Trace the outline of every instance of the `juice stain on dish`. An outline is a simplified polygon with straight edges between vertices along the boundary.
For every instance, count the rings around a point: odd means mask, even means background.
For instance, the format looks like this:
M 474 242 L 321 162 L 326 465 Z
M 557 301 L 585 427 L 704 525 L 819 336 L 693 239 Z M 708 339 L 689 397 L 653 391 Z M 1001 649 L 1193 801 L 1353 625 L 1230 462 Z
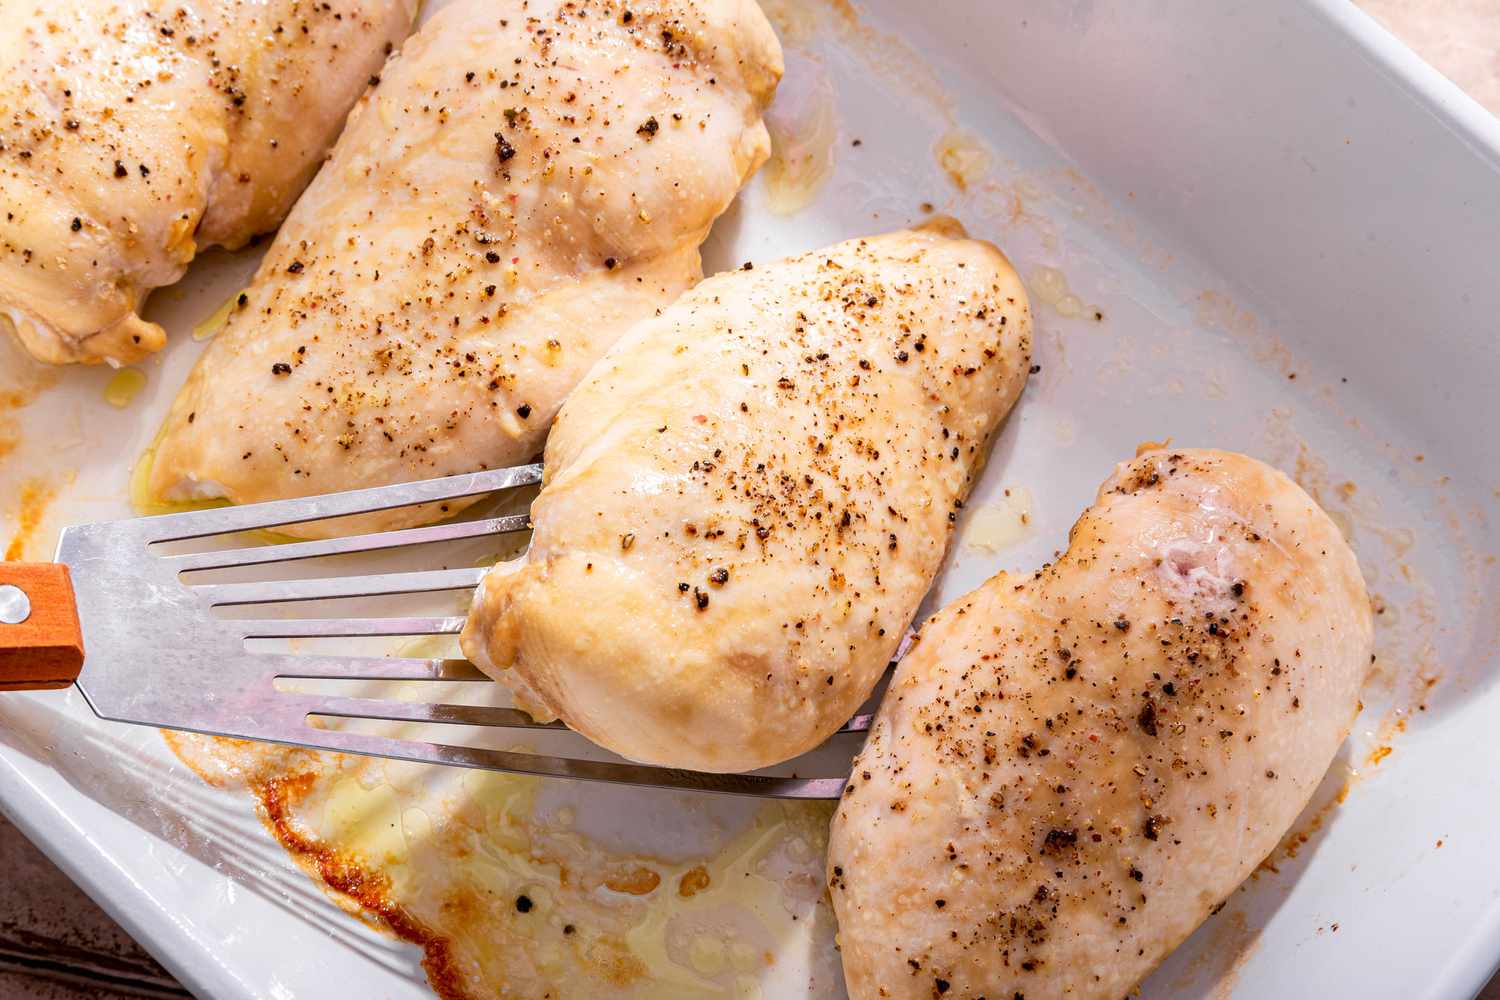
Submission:
M 1034 499 L 1030 490 L 1019 486 L 1004 487 L 998 502 L 973 506 L 968 511 L 959 541 L 960 546 L 964 549 L 987 554 L 996 554 L 1020 542 L 1031 533 Z
M 48 507 L 57 495 L 56 489 L 44 479 L 33 478 L 21 483 L 14 512 L 8 519 L 16 526 L 4 551 L 4 560 L 11 561 L 25 558 L 33 547 L 32 543 L 45 517 Z
M 772 154 L 761 170 L 768 209 L 779 215 L 792 215 L 808 207 L 833 173 L 838 126 L 834 91 L 826 73 L 817 61 L 788 52 L 786 62 L 787 70 L 774 103 L 764 115 L 772 144 Z
M 1088 316 L 1101 323 L 1104 317 L 1101 310 L 1087 306 L 1070 288 L 1066 275 L 1059 269 L 1048 266 L 1037 266 L 1032 272 L 1026 284 L 1034 298 L 1052 307 L 1061 317 L 1070 319 Z
M 1441 630 L 1437 591 L 1410 561 L 1415 536 L 1411 529 L 1396 524 L 1378 500 L 1313 452 L 1295 431 L 1289 411 L 1273 409 L 1267 427 L 1265 450 L 1273 463 L 1282 468 L 1322 507 L 1356 551 L 1375 613 L 1375 660 L 1362 695 L 1365 707 L 1346 747 L 1347 763 L 1342 753 L 1301 816 L 1258 871 L 1279 872 L 1281 864 L 1296 858 L 1300 849 L 1321 835 L 1329 817 L 1359 783 L 1376 775 L 1411 721 L 1425 712 L 1433 689 L 1443 675 L 1437 652 Z M 1272 347 L 1265 360 L 1278 367 L 1291 365 L 1289 357 L 1276 348 L 1278 342 L 1253 326 L 1242 322 L 1258 343 Z
M 835 50 L 856 57 L 868 70 L 896 83 L 902 91 L 923 101 L 952 125 L 956 120 L 955 103 L 925 58 L 902 37 L 870 27 L 862 21 L 854 5 L 847 0 L 760 0 L 760 6 L 775 29 L 783 47 L 807 53 Z
M 211 339 L 221 331 L 231 314 L 240 303 L 240 296 L 245 293 L 237 293 L 227 299 L 211 314 L 203 320 L 193 326 L 191 333 L 192 339 L 199 342 Z
M 616 837 L 606 829 L 643 797 L 659 793 L 339 755 L 176 733 L 163 733 L 175 754 L 212 784 L 250 789 L 270 830 L 287 850 L 351 912 L 422 949 L 429 983 L 445 999 L 510 996 L 674 998 L 780 996 L 775 955 L 800 952 L 823 955 L 807 995 L 836 995 L 841 980 L 833 944 L 833 919 L 821 886 L 829 804 L 766 803 L 709 796 L 666 810 L 695 828 L 696 845 L 654 829 Z
M 945 133 L 934 146 L 934 155 L 938 164 L 953 184 L 961 191 L 967 191 L 969 187 L 983 180 L 990 170 L 994 159 L 993 151 L 984 141 L 971 133 L 955 129 Z
M 21 424 L 15 413 L 28 407 L 45 391 L 60 381 L 60 368 L 39 363 L 22 349 L 14 338 L 4 335 L 4 330 L 0 327 L 0 461 L 14 452 L 21 444 Z
M 1410 559 L 1416 536 L 1410 529 L 1391 525 L 1377 502 L 1360 492 L 1354 481 L 1334 474 L 1327 463 L 1299 440 L 1291 467 L 1293 477 L 1329 514 L 1358 553 L 1375 613 L 1375 662 L 1364 694 L 1368 702 L 1385 702 L 1385 710 L 1373 727 L 1363 730 L 1370 747 L 1364 759 L 1369 768 L 1379 765 L 1391 752 L 1391 745 L 1407 728 L 1409 720 L 1426 711 L 1429 695 L 1443 674 L 1436 652 L 1443 627 L 1438 609 L 1443 605 L 1433 584 L 1423 576 Z
M 129 406 L 147 383 L 147 375 L 138 368 L 125 367 L 116 371 L 104 386 L 103 399 L 112 406 L 123 409 Z

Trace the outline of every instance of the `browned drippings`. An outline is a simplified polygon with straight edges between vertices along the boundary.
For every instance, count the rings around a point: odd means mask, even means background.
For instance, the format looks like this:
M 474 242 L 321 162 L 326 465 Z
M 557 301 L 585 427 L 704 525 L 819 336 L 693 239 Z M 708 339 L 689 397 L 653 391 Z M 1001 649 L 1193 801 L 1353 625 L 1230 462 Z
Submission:
M 710 883 L 710 878 L 706 870 L 699 865 L 683 874 L 679 882 L 678 889 L 679 895 L 685 898 L 689 898 L 706 889 Z
M 46 479 L 32 478 L 23 482 L 18 493 L 14 511 L 6 518 L 16 525 L 4 552 L 4 559 L 8 561 L 19 560 L 28 556 L 50 505 L 57 495 L 56 489 Z
M 782 935 L 818 926 L 828 938 L 815 946 L 835 963 L 831 917 L 819 890 L 826 806 L 767 804 L 749 831 L 698 861 L 637 857 L 604 849 L 572 830 L 573 817 L 542 819 L 530 804 L 542 784 L 538 779 L 443 769 L 187 734 L 164 733 L 169 747 L 210 785 L 249 790 L 270 833 L 343 908 L 373 927 L 421 947 L 428 981 L 444 1000 L 516 995 L 651 997 L 669 986 L 690 994 L 717 993 L 768 971 L 763 956 L 778 954 Z M 740 965 L 704 970 L 692 967 L 699 950 L 685 944 L 676 928 L 697 907 L 717 954 L 740 956 Z M 728 935 L 721 914 L 737 906 L 746 914 L 785 914 L 785 926 L 767 927 L 743 940 Z M 803 862 L 788 882 L 773 884 L 768 860 L 791 849 Z M 446 782 L 447 794 L 422 799 L 419 790 L 429 782 Z
M 29 406 L 44 392 L 57 383 L 60 377 L 56 369 L 43 366 L 27 358 L 17 345 L 3 342 L 9 338 L 0 328 L 0 364 L 4 373 L 0 378 L 0 462 L 15 451 L 23 441 L 20 423 L 15 414 Z

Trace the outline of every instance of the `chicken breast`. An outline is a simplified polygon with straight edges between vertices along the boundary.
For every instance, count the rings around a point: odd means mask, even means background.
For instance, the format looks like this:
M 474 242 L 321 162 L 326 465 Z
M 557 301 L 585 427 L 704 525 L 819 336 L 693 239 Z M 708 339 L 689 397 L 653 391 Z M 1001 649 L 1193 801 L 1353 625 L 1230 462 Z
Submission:
M 1119 466 L 1073 529 L 1066 554 L 1032 575 L 1000 574 L 935 615 L 899 666 L 832 824 L 828 871 L 850 997 L 864 998 L 1121 998 L 1211 913 L 1275 846 L 1311 796 L 1353 723 L 1372 655 L 1371 609 L 1355 558 L 1331 520 L 1285 475 L 1244 455 L 1202 450 L 1155 450 Z
M 0 0 L 0 206 L 0 315 L 34 356 L 48 362 L 131 362 L 162 347 L 165 331 L 136 315 L 149 291 L 179 279 L 199 247 L 218 244 L 236 247 L 277 225 L 315 172 L 356 99 L 413 22 L 417 0 Z
M 549 424 L 568 391 L 631 324 L 654 313 L 701 278 L 699 243 L 770 149 L 761 115 L 783 70 L 774 33 L 753 0 L 660 0 L 630 5 L 594 0 L 461 0 L 435 14 L 384 71 L 381 85 L 359 105 L 331 158 L 282 228 L 240 305 L 204 355 L 171 410 L 155 459 L 151 488 L 168 501 L 220 497 L 246 502 L 392 483 L 528 462 L 539 453 Z M 443 513 L 408 509 L 361 520 L 364 528 L 408 523 Z
M 493 568 L 480 587 L 462 640 L 466 655 L 519 693 L 519 703 L 540 718 L 558 717 L 593 741 L 636 761 L 714 771 L 748 770 L 793 757 L 819 744 L 847 720 L 878 681 L 943 558 L 955 515 L 984 461 L 991 436 L 1022 390 L 1029 369 L 1030 319 L 1022 285 L 1004 257 L 989 244 L 922 231 L 892 233 L 713 277 L 618 342 L 564 405 L 547 446 L 545 486 L 532 507 L 533 539 L 524 558 Z

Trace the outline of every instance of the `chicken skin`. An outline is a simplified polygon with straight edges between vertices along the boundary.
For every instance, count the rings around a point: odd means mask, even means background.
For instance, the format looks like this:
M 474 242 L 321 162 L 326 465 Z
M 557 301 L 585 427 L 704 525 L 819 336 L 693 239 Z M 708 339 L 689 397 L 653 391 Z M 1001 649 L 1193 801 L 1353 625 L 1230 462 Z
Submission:
M 821 743 L 850 717 L 878 681 L 943 558 L 956 513 L 984 462 L 990 438 L 1020 393 L 1029 371 L 1030 319 L 1023 287 L 1004 256 L 988 243 L 906 230 L 712 277 L 616 344 L 564 405 L 547 444 L 545 486 L 532 507 L 533 539 L 525 557 L 493 568 L 481 585 L 462 640 L 467 656 L 518 693 L 518 702 L 539 718 L 557 718 L 606 748 L 638 761 L 713 771 L 748 770 L 791 758 Z
M 865 998 L 1120 998 L 1209 916 L 1275 846 L 1308 800 L 1352 726 L 1372 655 L 1372 613 L 1356 560 L 1332 521 L 1284 474 L 1242 455 L 1204 450 L 1154 450 L 1118 467 L 1072 530 L 1066 554 L 1032 575 L 999 574 L 931 619 L 894 677 L 832 824 L 828 871 L 850 997 Z
M 770 149 L 761 115 L 780 77 L 783 57 L 773 32 L 753 0 L 661 0 L 627 5 L 599 0 L 458 0 L 428 21 L 383 72 L 381 84 L 359 105 L 330 159 L 285 223 L 255 278 L 173 405 L 152 469 L 152 491 L 167 501 L 222 497 L 244 503 L 522 464 L 537 455 L 555 411 L 587 370 L 634 322 L 651 315 L 701 279 L 699 244 Z M 409 524 L 444 512 L 409 508 L 361 519 L 365 528 Z
M 0 207 L 0 327 L 9 326 L 29 352 L 45 362 L 131 362 L 161 348 L 165 331 L 137 315 L 150 290 L 178 281 L 200 246 L 239 246 L 276 226 L 317 169 L 349 110 L 394 46 L 410 31 L 418 0 L 0 0 Z

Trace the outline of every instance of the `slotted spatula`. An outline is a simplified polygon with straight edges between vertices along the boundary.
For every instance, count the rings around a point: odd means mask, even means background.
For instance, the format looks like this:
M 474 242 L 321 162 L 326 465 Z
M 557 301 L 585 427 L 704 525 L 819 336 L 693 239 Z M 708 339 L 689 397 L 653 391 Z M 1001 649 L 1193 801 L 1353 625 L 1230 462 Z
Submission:
M 54 564 L 0 563 L 0 690 L 42 690 L 77 685 L 96 714 L 107 720 L 415 761 L 537 775 L 778 798 L 837 799 L 847 778 L 723 774 L 453 745 L 316 726 L 319 718 L 537 729 L 563 728 L 560 723 L 539 724 L 514 708 L 334 696 L 278 689 L 277 679 L 490 681 L 466 660 L 264 652 L 247 648 L 248 640 L 342 637 L 449 635 L 462 631 L 464 617 L 235 619 L 215 615 L 214 608 L 469 590 L 478 585 L 484 568 L 414 569 L 408 572 L 290 580 L 195 584 L 180 577 L 187 572 L 269 564 L 524 531 L 526 515 L 487 518 L 337 538 L 172 554 L 152 550 L 162 544 L 471 497 L 540 482 L 540 464 L 340 493 L 67 527 L 62 534 Z M 840 732 L 864 731 L 872 717 L 861 713 Z

